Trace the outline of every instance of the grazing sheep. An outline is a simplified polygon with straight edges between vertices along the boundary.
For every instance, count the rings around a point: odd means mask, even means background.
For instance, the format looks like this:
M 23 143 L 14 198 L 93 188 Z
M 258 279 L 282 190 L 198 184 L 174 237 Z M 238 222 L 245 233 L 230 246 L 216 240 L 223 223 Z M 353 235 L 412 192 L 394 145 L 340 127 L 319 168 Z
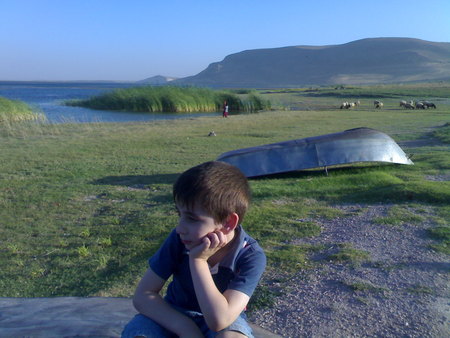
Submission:
M 374 106 L 376 106 L 380 103 L 382 102 L 377 100 L 376 100 L 372 103 L 374 103 Z
M 208 136 L 216 136 L 216 133 L 214 131 L 210 131 L 212 132 L 209 132 Z
M 409 109 L 416 109 L 413 107 L 415 106 L 409 103 L 405 103 L 404 108 Z
M 375 108 L 380 109 L 385 105 L 380 101 L 375 101 L 377 102 L 376 105 L 374 101 Z
M 404 100 L 401 100 L 400 103 L 401 104 L 398 106 L 402 107 L 406 107 L 404 106 L 408 103 Z
M 428 108 L 432 108 L 436 109 L 436 105 L 434 103 L 427 101 L 423 101 L 425 102 L 422 102 L 424 106 L 426 106 Z
M 416 109 L 426 109 L 427 107 L 421 102 L 417 102 L 415 106 Z
M 360 105 L 360 101 L 359 100 L 355 102 L 347 102 L 347 101 L 342 103 L 340 107 L 340 109 L 345 109 L 343 108 L 348 109 L 353 108 Z
M 351 104 L 347 102 L 343 102 L 340 107 L 340 109 L 348 109 L 352 106 L 349 105 Z

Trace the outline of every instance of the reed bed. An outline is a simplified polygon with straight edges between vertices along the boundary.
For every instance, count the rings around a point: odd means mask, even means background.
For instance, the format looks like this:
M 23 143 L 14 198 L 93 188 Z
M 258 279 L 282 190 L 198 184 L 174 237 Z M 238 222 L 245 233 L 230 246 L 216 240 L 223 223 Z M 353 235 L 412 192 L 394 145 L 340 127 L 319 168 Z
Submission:
M 43 117 L 39 114 L 34 113 L 30 106 L 24 102 L 17 100 L 11 100 L 0 96 L 0 123 L 5 124 L 23 121 L 37 120 Z
M 64 103 L 71 106 L 79 106 L 93 109 L 141 112 L 191 113 L 198 112 L 216 112 L 222 109 L 224 101 L 228 103 L 230 111 L 235 112 L 245 112 L 252 113 L 261 110 L 270 108 L 270 102 L 259 97 L 256 92 L 251 92 L 239 95 L 230 91 L 216 91 L 211 89 L 194 87 L 184 87 L 164 86 L 160 87 L 146 86 L 121 89 L 106 93 L 83 100 L 75 100 Z

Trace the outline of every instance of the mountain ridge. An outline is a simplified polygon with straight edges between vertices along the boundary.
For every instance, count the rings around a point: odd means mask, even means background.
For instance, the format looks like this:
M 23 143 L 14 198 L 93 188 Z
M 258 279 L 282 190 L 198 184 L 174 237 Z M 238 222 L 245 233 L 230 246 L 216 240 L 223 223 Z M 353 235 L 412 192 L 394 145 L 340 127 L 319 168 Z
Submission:
M 179 78 L 166 76 L 161 75 L 157 75 L 138 81 L 137 82 L 137 83 L 151 85 L 160 85 L 167 84 L 173 81 L 178 79 Z
M 204 70 L 196 75 L 174 80 L 173 84 L 218 87 L 292 87 L 316 85 L 358 84 L 399 83 L 403 82 L 442 81 L 450 80 L 450 42 L 434 42 L 412 38 L 381 37 L 361 39 L 338 45 L 310 46 L 306 45 L 246 50 L 226 56 L 222 61 L 212 63 Z

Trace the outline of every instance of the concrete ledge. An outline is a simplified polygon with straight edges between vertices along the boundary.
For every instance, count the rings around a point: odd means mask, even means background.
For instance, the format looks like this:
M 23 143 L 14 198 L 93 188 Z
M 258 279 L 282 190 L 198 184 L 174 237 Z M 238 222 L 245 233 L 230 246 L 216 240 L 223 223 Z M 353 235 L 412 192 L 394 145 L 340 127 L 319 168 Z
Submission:
M 124 326 L 136 313 L 129 298 L 112 298 L 94 297 L 90 298 L 72 297 L 58 297 L 56 298 L 0 298 L 0 337 L 119 337 Z M 255 337 L 264 338 L 280 337 L 269 332 L 255 325 L 252 325 Z

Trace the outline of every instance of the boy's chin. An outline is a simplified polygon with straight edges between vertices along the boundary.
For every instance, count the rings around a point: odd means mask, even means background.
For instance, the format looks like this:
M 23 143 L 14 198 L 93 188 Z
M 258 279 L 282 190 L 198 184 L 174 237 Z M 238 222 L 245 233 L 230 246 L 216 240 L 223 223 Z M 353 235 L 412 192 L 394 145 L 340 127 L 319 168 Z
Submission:
M 187 250 L 190 250 L 196 246 L 196 244 L 191 242 L 187 243 L 183 243 L 183 244 Z

